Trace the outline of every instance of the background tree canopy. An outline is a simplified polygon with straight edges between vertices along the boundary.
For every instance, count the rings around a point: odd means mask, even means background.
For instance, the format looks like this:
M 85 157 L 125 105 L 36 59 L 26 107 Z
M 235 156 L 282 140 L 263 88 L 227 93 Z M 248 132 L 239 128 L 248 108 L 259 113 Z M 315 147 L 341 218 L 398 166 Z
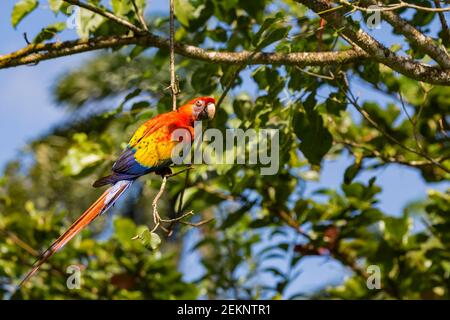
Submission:
M 22 298 L 144 299 L 215 298 L 299 298 L 305 295 L 287 290 L 302 271 L 302 262 L 312 256 L 322 256 L 343 266 L 348 275 L 342 283 L 332 283 L 307 296 L 322 298 L 450 298 L 450 193 L 432 190 L 420 200 L 407 204 L 402 212 L 383 212 L 379 205 L 380 187 L 376 182 L 379 169 L 395 165 L 406 166 L 420 173 L 425 181 L 438 187 L 450 179 L 450 73 L 448 13 L 444 1 L 383 1 L 382 11 L 370 12 L 366 9 L 375 1 L 318 1 L 176 0 L 176 70 L 182 91 L 177 100 L 183 102 L 198 95 L 220 96 L 225 89 L 232 87 L 209 126 L 223 131 L 228 128 L 280 129 L 280 168 L 275 176 L 262 176 L 258 165 L 196 165 L 190 174 L 184 194 L 183 211 L 194 210 L 193 222 L 214 217 L 214 222 L 195 229 L 179 224 L 170 238 L 161 232 L 161 247 L 151 250 L 131 238 L 151 223 L 151 202 L 160 186 L 160 177 L 152 175 L 141 179 L 107 216 L 103 216 L 56 255 L 15 297 Z M 9 162 L 0 179 L 0 296 L 7 298 L 13 285 L 28 269 L 40 251 L 46 248 L 66 227 L 98 197 L 101 191 L 89 187 L 95 179 L 106 173 L 139 124 L 157 114 L 171 109 L 171 97 L 166 88 L 169 84 L 168 15 L 156 15 L 144 0 L 47 0 L 19 0 L 10 15 L 13 28 L 32 15 L 38 6 L 47 5 L 55 14 L 52 21 L 42 21 L 42 30 L 28 30 L 26 47 L 0 57 L 0 69 L 25 65 L 83 52 L 98 50 L 87 62 L 60 76 L 52 90 L 54 100 L 71 115 L 68 120 L 30 143 L 21 157 Z M 351 157 L 353 163 L 343 171 L 341 188 L 323 188 L 307 194 L 304 189 L 322 174 L 324 160 Z M 175 216 L 180 195 L 185 186 L 185 175 L 170 178 L 158 211 L 167 218 Z M 197 267 L 202 274 L 192 282 L 183 278 L 179 266 L 186 254 L 199 256 Z M 79 264 L 82 271 L 82 290 L 66 289 L 66 267 Z M 372 264 L 381 268 L 381 289 L 369 290 L 366 284 Z M 78 39 L 65 41 L 59 39 L 70 25 L 77 26 Z M 380 29 L 371 29 L 366 22 L 380 14 Z M 186 253 L 185 242 L 195 242 Z

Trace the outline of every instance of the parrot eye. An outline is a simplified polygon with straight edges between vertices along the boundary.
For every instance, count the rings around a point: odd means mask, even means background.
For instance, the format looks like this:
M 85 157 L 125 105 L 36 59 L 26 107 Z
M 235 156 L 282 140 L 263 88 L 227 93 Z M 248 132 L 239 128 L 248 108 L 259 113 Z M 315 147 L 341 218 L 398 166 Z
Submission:
M 204 103 L 200 100 L 199 100 L 197 101 L 196 102 L 196 106 L 201 107 L 203 104 Z

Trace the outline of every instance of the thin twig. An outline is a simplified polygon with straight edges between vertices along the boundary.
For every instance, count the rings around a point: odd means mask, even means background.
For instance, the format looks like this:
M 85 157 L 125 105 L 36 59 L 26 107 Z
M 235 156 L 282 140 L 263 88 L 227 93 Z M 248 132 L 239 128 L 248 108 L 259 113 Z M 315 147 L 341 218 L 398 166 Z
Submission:
M 170 0 L 170 34 L 169 38 L 170 54 L 170 87 L 172 95 L 172 109 L 175 111 L 177 108 L 177 96 L 179 93 L 179 88 L 178 83 L 175 72 L 175 51 L 174 32 L 175 34 L 174 25 L 174 0 Z
M 423 68 L 422 63 L 414 60 L 410 57 L 398 55 L 377 40 L 371 35 L 360 28 L 359 29 L 353 28 L 346 18 L 344 16 L 337 13 L 328 13 L 326 14 L 320 14 L 320 17 L 326 19 L 330 25 L 334 27 L 340 36 L 348 38 L 353 43 L 371 55 L 372 59 L 389 67 L 394 70 L 407 76 L 412 79 L 420 81 L 428 82 L 430 81 L 424 81 L 425 77 L 418 78 L 414 76 Z M 333 9 L 331 2 L 327 0 L 317 0 L 313 1 L 305 0 L 296 0 L 294 1 L 303 4 L 316 13 L 321 13 L 329 9 Z
M 443 12 L 439 12 L 438 14 L 442 28 L 444 44 L 448 46 L 450 42 L 450 32 L 447 21 L 445 17 Z M 437 8 L 441 8 L 440 1 L 438 0 L 434 0 L 435 6 Z
M 431 157 L 427 154 L 421 151 L 414 149 L 403 144 L 385 130 L 370 116 L 366 110 L 365 110 L 358 104 L 357 99 L 354 95 L 349 86 L 349 84 L 345 74 L 343 74 L 344 82 L 347 90 L 343 91 L 346 92 L 346 97 L 350 104 L 354 106 L 357 111 L 363 116 L 365 120 L 369 122 L 371 125 L 392 142 L 408 152 L 413 153 L 421 157 L 427 159 L 431 163 L 435 165 L 443 170 L 448 173 L 450 173 L 450 169 L 446 168 L 439 162 L 435 159 Z
M 413 128 L 414 140 L 415 138 L 416 145 L 419 150 L 422 150 L 422 147 L 419 141 L 418 137 L 417 126 L 417 122 L 420 117 L 420 112 L 418 113 L 418 117 L 414 119 L 411 118 L 406 108 L 402 93 L 399 90 L 399 99 L 401 103 L 402 108 L 411 124 Z
M 186 221 L 179 221 L 180 223 L 190 226 L 195 227 L 199 227 L 211 222 L 215 219 L 214 218 L 210 218 L 210 219 L 203 220 L 197 223 L 194 223 Z
M 367 152 L 367 155 L 364 155 L 364 157 L 371 158 L 380 158 L 383 162 L 394 163 L 404 165 L 410 167 L 419 168 L 431 165 L 428 160 L 411 160 L 409 161 L 400 156 L 387 156 L 375 149 L 373 149 L 363 144 L 352 141 L 346 139 L 340 140 L 335 138 L 334 144 L 341 144 L 347 147 L 347 149 L 351 152 L 353 148 L 358 148 L 363 150 Z M 439 158 L 439 162 L 445 160 L 445 158 Z
M 432 12 L 445 12 L 450 11 L 450 7 L 446 7 L 444 8 L 440 7 L 438 8 L 426 7 L 409 3 L 403 1 L 399 1 L 399 3 L 369 8 L 362 7 L 350 2 L 346 0 L 338 0 L 341 4 L 349 6 L 360 11 L 371 12 L 377 11 L 381 12 L 386 11 L 392 11 L 404 8 L 411 8 L 423 11 Z
M 181 192 L 180 194 L 180 198 L 178 206 L 177 214 L 179 215 L 181 212 L 183 205 L 183 200 L 185 189 L 186 189 L 189 182 L 189 170 L 186 170 L 185 180 L 184 183 L 184 187 Z
M 424 53 L 428 54 L 433 59 L 443 68 L 450 68 L 450 57 L 445 47 L 437 43 L 434 39 L 422 32 L 415 26 L 393 11 L 381 11 L 382 18 L 388 22 L 397 31 L 403 34 L 412 46 L 419 48 Z M 378 5 L 377 0 L 364 0 L 365 6 L 372 5 L 372 7 Z
M 137 17 L 139 22 L 140 22 L 141 27 L 147 32 L 149 31 L 148 27 L 145 20 L 144 15 L 141 11 L 140 13 L 139 7 L 137 5 L 135 0 L 131 0 L 132 3 Z
M 17 245 L 21 248 L 23 249 L 30 254 L 35 257 L 38 257 L 40 253 L 22 240 L 16 235 L 13 233 L 7 230 L 0 229 L 0 233 L 2 233 L 9 238 Z
M 222 93 L 218 100 L 217 105 L 218 108 L 222 103 L 227 95 L 229 91 L 233 85 L 238 75 L 242 70 L 240 67 L 234 74 L 232 78 L 226 86 L 224 91 Z
M 177 217 L 180 217 L 183 205 L 183 200 L 184 194 L 188 184 L 189 178 L 189 173 L 190 171 L 193 167 L 190 166 L 185 169 L 171 175 L 177 175 L 185 171 L 186 173 L 185 177 L 184 186 L 180 193 L 178 207 L 176 213 Z M 169 236 L 171 236 L 173 231 L 173 228 L 175 224 L 174 222 L 170 224 L 167 229 L 169 230 L 168 235 Z
M 23 35 L 24 39 L 27 44 L 27 45 L 31 45 L 31 43 L 28 38 L 28 36 L 26 32 L 24 32 Z
M 187 217 L 194 215 L 194 213 L 192 210 L 186 213 L 181 215 L 181 216 L 171 219 L 160 219 L 161 222 L 170 223 L 178 222 Z
M 300 225 L 290 214 L 285 211 L 281 209 L 282 210 L 275 210 L 275 211 L 279 218 L 285 222 L 289 227 L 293 228 L 296 232 L 310 241 L 312 241 L 312 240 L 311 236 L 302 229 Z
M 231 78 L 225 88 L 218 100 L 217 104 L 217 108 L 220 107 L 221 103 L 222 103 L 235 82 L 239 74 L 248 64 L 251 59 L 259 52 L 255 50 L 250 54 L 246 60 L 242 61 L 240 65 L 239 65 Z
M 206 220 L 195 223 L 188 222 L 183 220 L 188 217 L 194 215 L 193 210 L 188 212 L 179 216 L 179 217 L 172 219 L 162 219 L 158 211 L 158 202 L 162 195 L 165 189 L 168 177 L 172 177 L 175 175 L 185 171 L 190 172 L 188 171 L 192 168 L 188 168 L 184 170 L 171 175 L 167 175 L 163 176 L 163 179 L 159 191 L 155 197 L 152 203 L 153 211 L 153 216 L 154 226 L 151 232 L 155 232 L 159 227 L 164 231 L 170 236 L 172 232 L 172 228 L 175 223 L 179 223 L 195 227 L 203 225 L 213 220 L 213 219 Z M 168 223 L 171 225 L 168 227 L 166 227 L 162 224 Z
M 342 262 L 353 270 L 355 273 L 364 278 L 367 278 L 367 275 L 365 271 L 357 266 L 356 262 L 352 259 L 344 252 L 340 251 L 337 247 L 330 250 L 331 255 L 335 257 L 338 260 Z M 279 217 L 290 227 L 296 231 L 299 235 L 303 236 L 312 244 L 313 240 L 309 234 L 303 231 L 299 223 L 289 215 L 286 211 L 282 210 L 277 210 L 276 212 Z
M 14 233 L 8 230 L 6 230 L 0 229 L 0 233 L 4 234 L 7 237 L 16 245 L 18 246 L 34 257 L 39 257 L 40 255 L 39 251 L 38 251 L 25 242 L 21 239 Z M 54 266 L 50 260 L 50 270 L 55 271 L 62 275 L 64 275 L 65 274 L 63 270 L 58 267 Z M 11 297 L 13 297 L 17 292 L 18 287 L 14 287 L 16 288 L 11 292 Z
M 296 69 L 308 75 L 322 79 L 329 80 L 333 80 L 335 79 L 334 75 L 328 76 L 320 74 L 315 73 L 305 69 L 299 68 L 301 67 L 296 67 Z
M 209 185 L 200 182 L 196 184 L 196 188 L 204 191 L 215 196 L 224 200 L 233 201 L 238 201 L 242 200 L 247 201 L 243 195 L 235 196 L 221 192 L 214 188 Z
M 438 122 L 439 124 L 441 133 L 448 139 L 450 139 L 450 137 L 447 133 L 444 126 L 443 118 L 441 118 L 441 120 L 440 118 Z
M 165 176 L 169 177 L 167 178 L 176 176 L 184 172 L 190 171 L 190 170 L 194 169 L 194 167 L 190 165 L 189 164 L 186 168 L 181 170 L 174 173 L 172 173 L 168 175 Z
M 153 232 L 159 227 L 161 219 L 159 214 L 158 211 L 158 202 L 164 191 L 167 180 L 167 178 L 168 177 L 164 176 L 159 191 L 155 197 L 152 203 L 153 211 L 153 218 L 155 226 L 154 227 L 151 232 Z

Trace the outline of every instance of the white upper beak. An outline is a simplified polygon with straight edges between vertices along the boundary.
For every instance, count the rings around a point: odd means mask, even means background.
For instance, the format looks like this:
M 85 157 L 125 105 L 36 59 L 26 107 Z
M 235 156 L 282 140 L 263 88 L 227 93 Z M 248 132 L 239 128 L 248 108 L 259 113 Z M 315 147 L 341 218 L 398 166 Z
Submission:
M 210 102 L 209 104 L 208 102 L 207 109 L 208 119 L 210 120 L 214 118 L 215 114 L 215 109 L 216 111 L 215 104 Z

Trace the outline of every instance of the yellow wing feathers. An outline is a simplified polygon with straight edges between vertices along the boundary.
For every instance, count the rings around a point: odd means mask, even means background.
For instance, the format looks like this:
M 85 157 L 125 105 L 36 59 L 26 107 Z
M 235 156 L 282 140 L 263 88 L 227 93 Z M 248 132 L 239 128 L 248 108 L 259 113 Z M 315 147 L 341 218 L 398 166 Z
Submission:
M 138 163 L 146 167 L 153 167 L 158 166 L 167 161 L 171 158 L 173 149 L 177 142 L 171 140 L 171 132 L 169 132 L 169 128 L 167 126 L 163 126 L 149 135 L 143 138 L 141 138 L 133 148 L 135 151 L 135 158 Z

